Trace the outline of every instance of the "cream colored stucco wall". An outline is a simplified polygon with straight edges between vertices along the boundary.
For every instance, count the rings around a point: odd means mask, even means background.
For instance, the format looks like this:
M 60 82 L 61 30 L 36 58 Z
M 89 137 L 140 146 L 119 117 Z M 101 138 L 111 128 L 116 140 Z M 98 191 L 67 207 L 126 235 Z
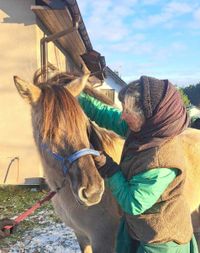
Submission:
M 15 157 L 19 157 L 11 165 L 6 184 L 24 184 L 25 178 L 36 177 L 43 177 L 42 169 L 32 136 L 32 130 L 29 105 L 24 102 L 19 95 L 14 85 L 13 79 L 13 75 L 17 75 L 31 82 L 33 74 L 40 66 L 40 40 L 43 36 L 43 32 L 37 27 L 35 16 L 30 9 L 31 5 L 35 4 L 35 0 L 0 0 L 0 73 L 0 159 L 0 184 L 3 184 L 7 169 L 11 161 Z M 49 45 L 49 60 L 64 71 L 65 66 L 65 58 L 58 49 L 55 49 L 54 45 Z
M 0 0 L 0 33 L 1 37 L 0 44 L 0 67 L 1 71 L 0 80 L 0 184 L 2 184 L 9 164 L 14 157 L 19 157 L 19 163 L 17 159 L 11 165 L 6 184 L 19 184 L 24 183 L 24 179 L 30 177 L 37 177 L 42 176 L 42 172 L 40 168 L 40 162 L 36 152 L 32 134 L 30 115 L 30 109 L 19 96 L 13 82 L 13 75 L 18 75 L 30 81 L 34 72 L 39 67 L 38 63 L 37 50 L 37 35 L 36 30 L 35 17 L 30 8 L 31 4 L 35 4 L 33 0 Z

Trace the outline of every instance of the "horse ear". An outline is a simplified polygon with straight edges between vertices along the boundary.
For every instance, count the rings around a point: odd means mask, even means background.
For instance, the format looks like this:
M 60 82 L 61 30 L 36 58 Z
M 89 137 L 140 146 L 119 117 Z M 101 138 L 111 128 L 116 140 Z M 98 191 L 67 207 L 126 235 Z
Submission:
M 14 76 L 14 82 L 17 89 L 19 93 L 23 99 L 30 104 L 37 102 L 38 98 L 39 99 L 41 92 L 41 90 L 36 86 L 31 83 L 29 83 L 23 80 L 17 76 Z
M 86 74 L 85 74 L 81 77 L 74 80 L 68 84 L 67 85 L 66 87 L 71 94 L 75 97 L 76 97 L 82 92 L 86 85 L 89 77 L 91 75 L 88 73 Z

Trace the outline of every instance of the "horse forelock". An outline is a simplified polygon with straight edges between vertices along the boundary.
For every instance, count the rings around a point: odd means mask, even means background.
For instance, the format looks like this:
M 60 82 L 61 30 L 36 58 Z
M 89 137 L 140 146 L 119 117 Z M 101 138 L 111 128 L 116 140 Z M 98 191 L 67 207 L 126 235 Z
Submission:
M 76 146 L 81 141 L 86 143 L 87 135 L 87 128 L 89 128 L 89 122 L 87 118 L 82 109 L 75 98 L 71 94 L 64 86 L 79 76 L 68 73 L 58 73 L 52 77 L 47 80 L 47 82 L 42 82 L 42 71 L 36 71 L 34 77 L 33 81 L 35 85 L 40 87 L 42 91 L 42 95 L 40 101 L 40 106 L 43 112 L 43 122 L 41 126 L 41 130 L 43 141 L 49 140 L 51 142 L 53 141 L 59 144 L 62 140 L 63 134 L 67 134 L 67 138 L 71 143 L 73 142 Z M 97 134 L 94 139 L 102 145 L 103 149 L 114 149 L 115 141 L 120 138 L 118 135 L 111 131 L 106 130 L 101 128 L 96 125 L 95 130 Z M 103 94 L 99 91 L 93 87 L 87 85 L 84 90 L 86 93 L 107 104 L 114 106 L 113 102 Z
M 42 95 L 40 100 L 40 104 L 43 114 L 43 120 L 40 131 L 42 134 L 43 142 L 48 140 L 51 144 L 52 140 L 56 144 L 60 144 L 63 138 L 69 140 L 74 146 L 78 146 L 80 142 L 88 144 L 87 132 L 86 130 L 88 125 L 88 121 L 80 106 L 74 97 L 70 93 L 68 90 L 61 86 L 54 85 L 52 86 L 47 86 L 42 88 Z

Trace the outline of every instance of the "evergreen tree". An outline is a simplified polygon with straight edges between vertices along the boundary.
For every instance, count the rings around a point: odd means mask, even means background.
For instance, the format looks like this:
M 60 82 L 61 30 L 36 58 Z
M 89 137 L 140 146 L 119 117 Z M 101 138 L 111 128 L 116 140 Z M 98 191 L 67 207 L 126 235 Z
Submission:
M 187 95 L 191 103 L 196 106 L 200 108 L 200 83 L 195 84 L 197 85 L 190 85 L 187 87 L 183 88 L 184 93 Z
M 188 97 L 185 93 L 183 89 L 181 88 L 178 89 L 181 95 L 183 101 L 186 107 L 188 107 L 190 105 L 190 101 Z

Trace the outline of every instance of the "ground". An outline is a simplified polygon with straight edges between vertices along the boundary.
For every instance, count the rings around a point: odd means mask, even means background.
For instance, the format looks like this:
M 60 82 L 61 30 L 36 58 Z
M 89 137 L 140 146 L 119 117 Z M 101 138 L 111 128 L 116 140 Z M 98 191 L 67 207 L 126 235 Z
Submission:
M 32 215 L 28 218 L 18 225 L 17 229 L 14 234 L 0 241 L 0 253 L 46 253 L 50 252 L 57 253 L 80 253 L 79 247 L 73 232 L 72 230 L 64 225 L 55 214 L 52 207 L 51 202 L 45 204 Z M 14 218 L 24 211 L 32 206 L 36 202 L 44 197 L 48 193 L 45 191 L 40 191 L 35 188 L 13 187 L 2 187 L 0 190 L 0 219 L 4 217 Z

